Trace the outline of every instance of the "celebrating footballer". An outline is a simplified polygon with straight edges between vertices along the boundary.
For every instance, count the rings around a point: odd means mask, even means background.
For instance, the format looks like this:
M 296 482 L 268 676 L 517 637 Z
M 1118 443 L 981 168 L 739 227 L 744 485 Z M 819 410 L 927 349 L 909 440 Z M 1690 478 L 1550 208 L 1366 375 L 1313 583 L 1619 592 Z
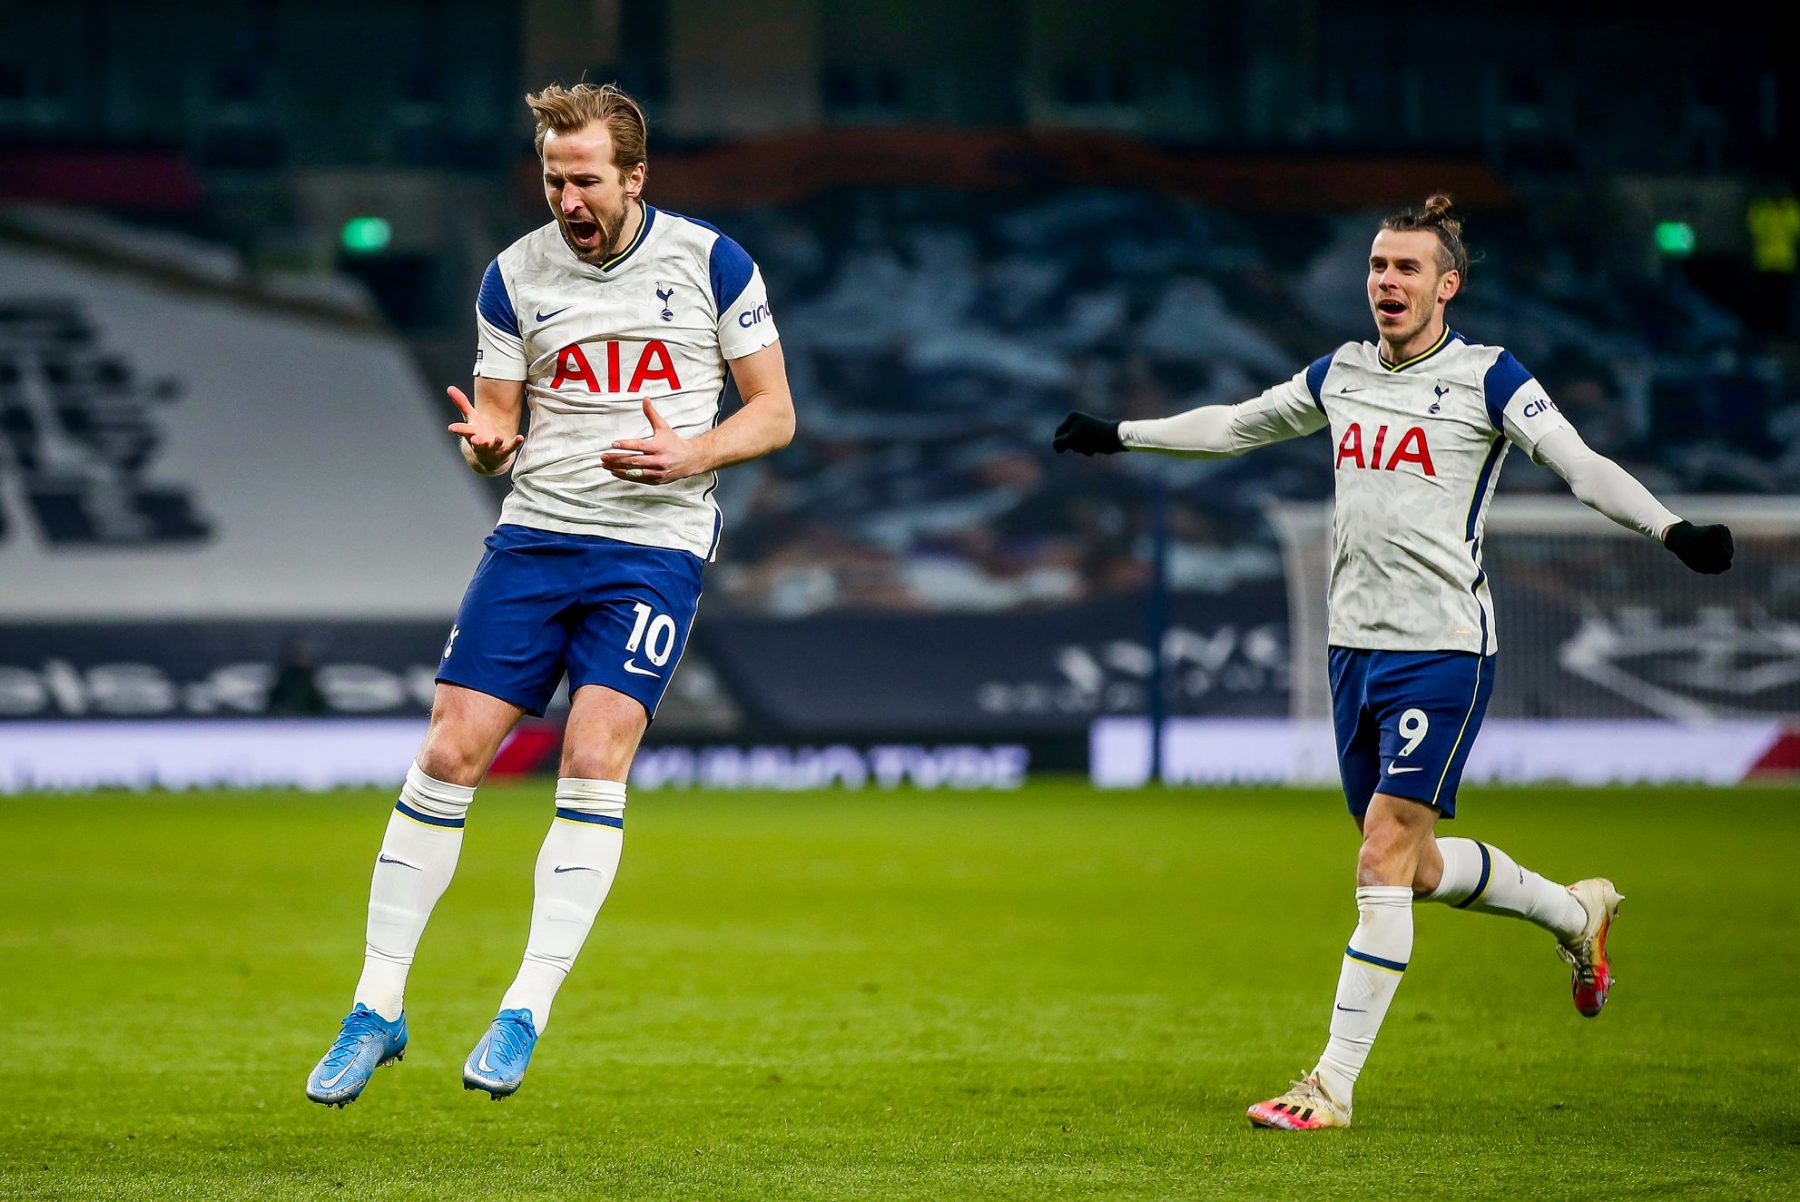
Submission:
M 1468 279 L 1469 259 L 1448 197 L 1432 196 L 1422 209 L 1387 217 L 1373 240 L 1366 283 L 1376 341 L 1346 344 L 1255 399 L 1159 419 L 1117 422 L 1073 412 L 1055 432 L 1054 449 L 1089 454 L 1142 450 L 1199 458 L 1225 457 L 1330 427 L 1336 480 L 1329 618 L 1329 668 L 1342 790 L 1363 838 L 1355 872 L 1359 920 L 1343 956 L 1326 1046 L 1314 1069 L 1283 1094 L 1248 1108 L 1258 1126 L 1302 1131 L 1350 1126 L 1355 1084 L 1412 955 L 1414 900 L 1524 919 L 1549 931 L 1571 967 L 1575 1006 L 1584 1017 L 1600 1013 L 1612 983 L 1606 940 L 1622 899 L 1611 881 L 1597 876 L 1563 887 L 1525 868 L 1490 843 L 1437 836 L 1437 823 L 1456 816 L 1458 785 L 1493 687 L 1498 639 L 1482 553 L 1485 519 L 1502 463 L 1511 445 L 1556 471 L 1585 505 L 1663 545 L 1697 573 L 1720 573 L 1732 564 L 1733 540 L 1725 526 L 1695 526 L 1669 511 L 1623 468 L 1588 447 L 1530 373 L 1502 347 L 1473 343 L 1446 325 L 1446 309 Z
M 741 246 L 711 226 L 646 204 L 646 124 L 638 104 L 615 87 L 584 84 L 528 95 L 551 220 L 501 252 L 479 283 L 474 398 L 450 388 L 462 419 L 449 426 L 470 468 L 486 476 L 510 472 L 512 487 L 445 643 L 428 731 L 391 814 L 373 871 L 363 971 L 337 1037 L 308 1079 L 305 1093 L 315 1102 L 341 1106 L 359 1097 L 376 1067 L 401 1059 L 408 1041 L 403 988 L 423 930 L 457 863 L 467 810 L 501 742 L 523 714 L 542 715 L 566 674 L 570 700 L 552 823 L 536 864 L 534 901 L 522 965 L 464 1066 L 463 1084 L 498 1099 L 518 1090 L 555 999 L 614 880 L 621 856 L 628 770 L 681 657 L 695 617 L 704 566 L 716 553 L 722 517 L 713 496 L 717 470 L 779 450 L 792 439 L 796 415 L 760 271 Z M 741 393 L 742 408 L 718 421 L 727 371 Z

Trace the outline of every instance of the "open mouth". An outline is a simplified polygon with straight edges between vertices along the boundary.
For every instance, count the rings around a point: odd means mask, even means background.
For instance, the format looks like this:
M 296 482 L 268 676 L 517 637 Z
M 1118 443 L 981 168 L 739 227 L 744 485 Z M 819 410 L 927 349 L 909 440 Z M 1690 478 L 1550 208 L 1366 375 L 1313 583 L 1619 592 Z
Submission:
M 584 249 L 592 249 L 598 246 L 600 238 L 600 230 L 597 223 L 583 219 L 571 218 L 565 223 L 571 238 Z
M 1377 311 L 1384 316 L 1395 317 L 1403 315 L 1406 311 L 1406 306 L 1403 301 L 1389 298 L 1378 302 Z

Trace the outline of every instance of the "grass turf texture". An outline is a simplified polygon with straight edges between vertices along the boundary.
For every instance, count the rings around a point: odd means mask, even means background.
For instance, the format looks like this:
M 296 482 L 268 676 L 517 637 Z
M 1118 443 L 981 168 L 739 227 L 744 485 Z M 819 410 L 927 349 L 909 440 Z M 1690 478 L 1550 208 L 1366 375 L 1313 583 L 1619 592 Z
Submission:
M 1250 1130 L 1241 1112 L 1310 1064 L 1321 1046 L 1342 948 L 1352 926 L 1353 831 L 1333 796 L 1270 790 L 1099 794 L 1054 782 L 1011 795 L 639 795 L 632 803 L 624 869 L 518 1097 L 499 1105 L 460 1089 L 460 1063 L 493 1014 L 523 947 L 534 855 L 549 816 L 548 785 L 484 789 L 472 815 L 459 873 L 427 933 L 408 994 L 412 1047 L 343 1112 L 305 1102 L 302 1081 L 333 1035 L 358 968 L 367 878 L 390 801 L 377 793 L 0 798 L 0 842 L 6 849 L 0 1198 L 1326 1198 L 1785 1197 L 1800 1189 L 1794 847 L 1800 844 L 1800 790 L 1466 791 L 1455 831 L 1493 841 L 1554 878 L 1609 872 L 1629 897 L 1614 945 L 1621 985 L 1598 1021 L 1579 1019 L 1548 936 L 1515 921 L 1419 906 L 1414 960 L 1359 1091 L 1355 1130 L 1304 1136 Z

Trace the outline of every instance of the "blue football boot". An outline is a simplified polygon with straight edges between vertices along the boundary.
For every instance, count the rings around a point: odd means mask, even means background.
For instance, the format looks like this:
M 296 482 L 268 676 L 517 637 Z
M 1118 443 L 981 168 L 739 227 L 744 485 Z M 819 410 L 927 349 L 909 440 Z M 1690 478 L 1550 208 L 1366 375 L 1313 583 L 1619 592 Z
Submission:
M 338 1037 L 307 1079 L 306 1093 L 308 1098 L 317 1103 L 342 1107 L 355 1100 L 366 1086 L 375 1068 L 402 1060 L 408 1041 L 405 1014 L 390 1022 L 359 1002 L 343 1020 Z
M 495 1102 L 511 1095 L 520 1087 L 538 1036 L 530 1011 L 526 1009 L 507 1009 L 501 1011 L 469 1056 L 464 1069 L 464 1088 L 486 1090 Z

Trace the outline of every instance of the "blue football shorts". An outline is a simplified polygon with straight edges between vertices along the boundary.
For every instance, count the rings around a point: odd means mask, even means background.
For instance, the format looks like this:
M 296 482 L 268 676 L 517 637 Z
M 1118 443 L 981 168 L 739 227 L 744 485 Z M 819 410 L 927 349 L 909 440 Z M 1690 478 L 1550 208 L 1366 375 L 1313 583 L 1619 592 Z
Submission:
M 1335 737 L 1343 789 L 1350 813 L 1360 820 L 1377 792 L 1418 801 L 1453 819 L 1458 785 L 1492 693 L 1495 657 L 1465 652 L 1425 652 L 1362 650 L 1331 647 L 1329 657 Z
M 571 693 L 588 684 L 602 685 L 638 700 L 652 718 L 685 649 L 701 593 L 702 559 L 686 551 L 638 545 L 598 536 L 561 533 L 501 524 L 485 540 L 486 551 L 464 595 L 435 679 L 491 695 L 541 717 L 566 672 Z

